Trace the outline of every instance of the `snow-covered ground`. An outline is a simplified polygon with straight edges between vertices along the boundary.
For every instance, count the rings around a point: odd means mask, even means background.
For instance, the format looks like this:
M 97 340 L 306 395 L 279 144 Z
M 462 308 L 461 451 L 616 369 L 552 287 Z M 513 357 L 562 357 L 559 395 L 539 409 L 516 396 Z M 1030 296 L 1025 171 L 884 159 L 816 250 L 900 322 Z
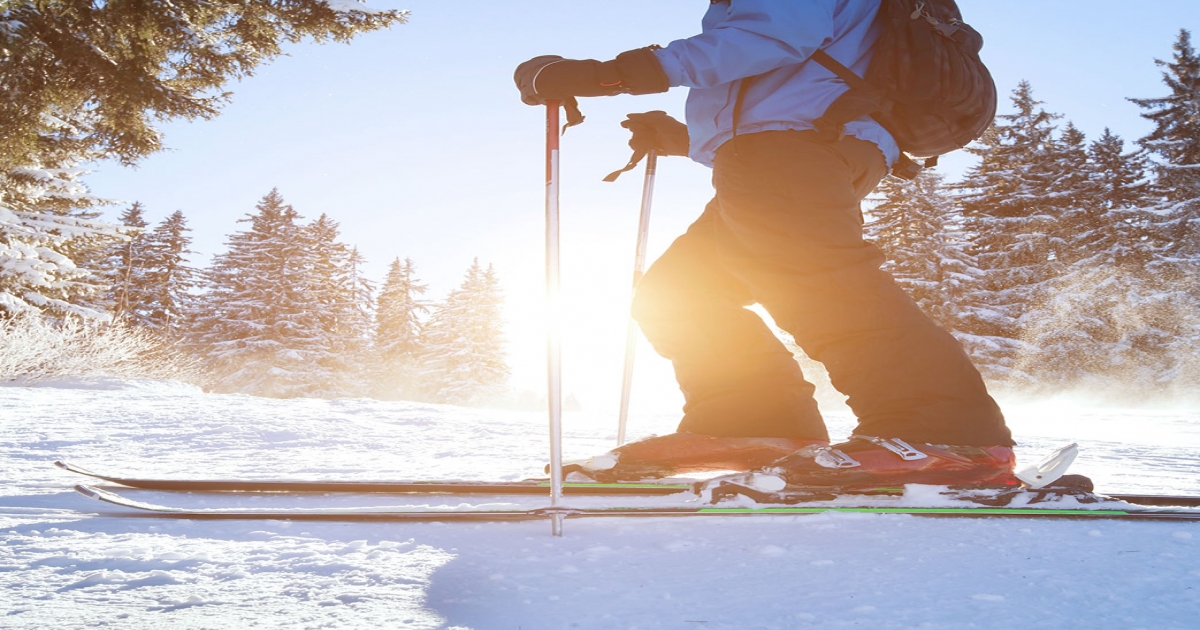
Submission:
M 82 479 L 50 465 L 59 458 L 102 471 L 146 476 L 379 479 L 517 479 L 538 475 L 545 452 L 545 416 L 363 400 L 273 400 L 202 393 L 187 386 L 160 382 L 78 382 L 38 388 L 0 387 L 0 628 L 597 628 L 1194 628 L 1200 605 L 1200 523 L 1170 522 L 925 519 L 913 516 L 844 514 L 739 518 L 567 520 L 564 538 L 551 537 L 549 523 L 326 523 L 130 519 L 70 491 Z M 1024 461 L 1073 440 L 1084 448 L 1074 471 L 1092 476 L 1104 491 L 1200 494 L 1200 413 L 1093 409 L 1065 404 L 1007 407 Z M 142 500 L 188 506 L 456 505 L 460 499 L 371 496 L 236 497 L 125 491 Z M 615 430 L 612 419 L 568 414 L 564 442 L 568 458 L 594 454 L 612 446 Z M 675 420 L 668 417 L 634 417 L 630 436 L 669 432 Z M 832 418 L 837 438 L 850 431 L 848 417 Z

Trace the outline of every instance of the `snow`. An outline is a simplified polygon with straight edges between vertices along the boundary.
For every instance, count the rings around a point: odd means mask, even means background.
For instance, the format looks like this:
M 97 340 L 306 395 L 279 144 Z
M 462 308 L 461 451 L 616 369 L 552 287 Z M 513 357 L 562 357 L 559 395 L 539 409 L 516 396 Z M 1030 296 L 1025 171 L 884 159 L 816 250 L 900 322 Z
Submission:
M 240 395 L 212 395 L 174 382 L 88 379 L 0 389 L 0 627 L 7 628 L 680 628 L 1191 628 L 1200 602 L 1200 523 L 1007 519 L 944 519 L 848 513 L 737 518 L 567 520 L 564 538 L 552 537 L 549 522 L 477 523 L 348 523 L 268 521 L 196 521 L 121 517 L 121 509 L 92 501 L 70 490 L 85 479 L 52 467 L 55 458 L 105 472 L 164 477 L 415 479 L 458 478 L 508 480 L 537 475 L 545 456 L 545 417 L 531 414 L 368 400 L 272 400 Z M 1200 444 L 1200 417 L 1193 411 L 1092 408 L 1063 400 L 1054 404 L 1007 405 L 1023 464 L 1066 443 L 1078 441 L 1083 452 L 1072 471 L 1089 475 L 1106 491 L 1200 494 L 1195 454 Z M 466 498 L 375 495 L 237 496 L 123 490 L 133 499 L 186 507 L 308 508 L 425 505 L 441 509 L 461 508 Z M 567 414 L 564 451 L 567 459 L 599 454 L 613 444 L 616 422 L 610 418 Z M 669 432 L 673 418 L 633 416 L 630 436 Z M 683 497 L 617 499 L 626 505 L 681 504 Z M 937 500 L 934 489 L 914 485 L 905 500 Z M 535 506 L 539 498 L 489 499 L 496 506 Z M 851 428 L 847 416 L 835 416 L 830 429 L 841 437 Z

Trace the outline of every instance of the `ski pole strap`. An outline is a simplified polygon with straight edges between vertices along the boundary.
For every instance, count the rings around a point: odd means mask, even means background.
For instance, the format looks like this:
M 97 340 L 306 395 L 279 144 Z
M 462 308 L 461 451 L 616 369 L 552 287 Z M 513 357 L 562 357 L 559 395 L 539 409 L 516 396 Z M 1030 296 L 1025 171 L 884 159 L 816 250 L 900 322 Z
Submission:
M 635 150 L 628 163 L 622 168 L 611 173 L 602 180 L 606 182 L 614 182 L 621 174 L 629 171 L 637 167 L 641 160 L 646 156 L 648 152 L 644 150 Z
M 576 98 L 572 96 L 562 101 L 566 116 L 566 122 L 563 127 L 561 133 L 565 133 L 568 128 L 578 125 L 584 122 L 585 118 L 582 114 Z

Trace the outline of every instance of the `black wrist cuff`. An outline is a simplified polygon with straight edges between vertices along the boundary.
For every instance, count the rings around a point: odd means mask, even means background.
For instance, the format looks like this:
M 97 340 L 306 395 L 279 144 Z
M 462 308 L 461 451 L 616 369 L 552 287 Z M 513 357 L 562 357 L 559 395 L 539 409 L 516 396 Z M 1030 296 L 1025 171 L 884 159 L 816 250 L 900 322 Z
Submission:
M 636 95 L 666 92 L 670 86 L 666 75 L 654 52 L 659 46 L 650 46 L 621 53 L 613 60 L 600 64 L 599 76 L 602 85 L 612 88 L 614 94 L 623 93 Z

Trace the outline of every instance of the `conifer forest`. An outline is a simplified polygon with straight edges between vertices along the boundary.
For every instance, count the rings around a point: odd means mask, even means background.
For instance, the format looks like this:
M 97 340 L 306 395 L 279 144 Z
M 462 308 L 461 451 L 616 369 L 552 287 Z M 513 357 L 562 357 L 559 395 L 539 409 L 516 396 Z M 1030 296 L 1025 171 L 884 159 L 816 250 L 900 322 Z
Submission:
M 10 25 L 51 23 L 29 4 L 0 28 L 0 45 L 13 52 L 0 69 L 4 85 L 25 86 L 30 99 L 0 105 L 0 347 L 12 342 L 19 320 L 35 319 L 44 325 L 126 329 L 154 342 L 145 351 L 193 366 L 194 379 L 210 390 L 278 397 L 364 396 L 473 405 L 502 400 L 508 387 L 501 283 L 494 268 L 475 261 L 442 302 L 429 301 L 416 262 L 398 253 L 381 280 L 363 276 L 364 258 L 353 245 L 341 242 L 336 217 L 307 218 L 272 189 L 229 232 L 225 250 L 205 265 L 191 252 L 187 217 L 179 210 L 152 225 L 139 202 L 124 208 L 115 222 L 100 218 L 106 202 L 82 184 L 82 166 L 104 154 L 131 164 L 160 148 L 153 119 L 214 117 L 221 105 L 212 90 L 280 53 L 262 42 L 250 56 L 204 7 L 230 4 L 182 2 L 195 10 L 192 28 L 209 29 L 212 47 L 195 51 L 196 38 L 160 39 L 162 51 L 124 51 L 162 61 L 207 55 L 206 62 L 175 70 L 173 90 L 159 80 L 123 76 L 85 86 L 98 73 L 85 50 L 75 51 L 78 67 L 58 65 Z M 1046 393 L 1079 388 L 1166 396 L 1194 391 L 1200 384 L 1200 60 L 1186 29 L 1178 34 L 1171 58 L 1157 62 L 1163 78 L 1161 93 L 1128 95 L 1154 129 L 1143 138 L 1124 139 L 1108 131 L 1089 139 L 1024 81 L 1011 89 L 992 128 L 967 150 L 976 160 L 953 182 L 929 168 L 913 181 L 885 180 L 865 209 L 867 237 L 887 253 L 886 267 L 929 315 L 955 334 L 991 383 L 999 387 Z M 406 19 L 403 12 L 329 12 L 297 18 L 279 14 L 263 20 L 261 36 L 274 43 L 307 37 L 341 40 Z M 35 89 L 32 68 L 73 76 L 57 81 L 75 90 Z M 142 85 L 136 94 L 112 95 L 105 85 Z M 175 31 L 171 25 L 130 23 L 129 27 Z M 0 370 L 0 379 L 23 375 Z

